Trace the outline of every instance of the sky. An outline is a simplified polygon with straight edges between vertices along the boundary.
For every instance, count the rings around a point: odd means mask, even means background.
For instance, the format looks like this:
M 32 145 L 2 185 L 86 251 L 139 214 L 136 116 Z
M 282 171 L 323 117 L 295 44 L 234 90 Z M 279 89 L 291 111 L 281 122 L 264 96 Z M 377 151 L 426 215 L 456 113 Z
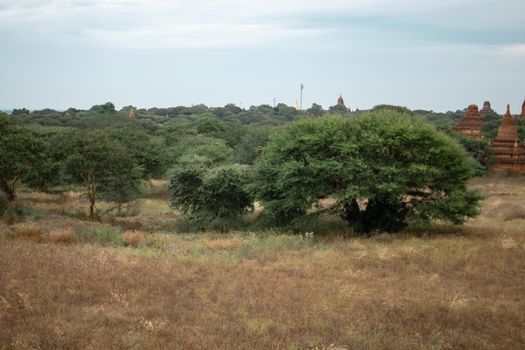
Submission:
M 525 0 L 171 0 L 0 0 L 0 109 L 85 108 L 110 101 L 117 106 L 160 107 L 200 104 L 219 107 L 231 102 L 245 108 L 254 105 L 278 103 L 294 104 L 300 97 L 300 83 L 304 84 L 303 105 L 307 109 L 314 101 L 326 108 L 335 104 L 341 93 L 350 108 L 366 109 L 384 103 L 437 111 L 464 109 L 470 103 L 481 105 L 488 99 L 500 114 L 510 102 L 513 113 L 519 113 L 525 96 Z

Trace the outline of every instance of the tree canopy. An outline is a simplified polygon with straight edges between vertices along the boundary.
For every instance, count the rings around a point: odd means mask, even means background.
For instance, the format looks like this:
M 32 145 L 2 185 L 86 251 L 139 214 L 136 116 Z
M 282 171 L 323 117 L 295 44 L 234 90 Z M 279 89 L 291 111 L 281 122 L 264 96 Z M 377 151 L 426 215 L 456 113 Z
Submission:
M 389 110 L 381 110 L 350 118 L 331 116 L 314 119 L 304 119 L 289 125 L 271 139 L 255 167 L 255 177 L 252 187 L 256 196 L 263 203 L 266 216 L 275 224 L 290 224 L 305 216 L 317 207 L 317 213 L 325 211 L 337 212 L 360 232 L 368 233 L 375 230 L 396 231 L 403 227 L 409 219 L 427 223 L 435 219 L 461 224 L 466 218 L 478 215 L 479 195 L 467 189 L 467 181 L 474 176 L 473 161 L 459 144 L 432 126 L 408 115 Z M 322 199 L 328 199 L 329 204 L 323 204 Z

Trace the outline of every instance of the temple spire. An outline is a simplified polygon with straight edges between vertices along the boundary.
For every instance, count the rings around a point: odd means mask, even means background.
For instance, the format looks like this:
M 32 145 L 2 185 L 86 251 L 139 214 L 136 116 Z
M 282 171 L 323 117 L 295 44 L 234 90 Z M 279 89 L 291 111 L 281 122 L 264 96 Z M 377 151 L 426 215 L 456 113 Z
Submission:
M 507 108 L 506 110 L 505 117 L 512 117 L 512 115 L 510 111 L 510 104 L 507 104 Z

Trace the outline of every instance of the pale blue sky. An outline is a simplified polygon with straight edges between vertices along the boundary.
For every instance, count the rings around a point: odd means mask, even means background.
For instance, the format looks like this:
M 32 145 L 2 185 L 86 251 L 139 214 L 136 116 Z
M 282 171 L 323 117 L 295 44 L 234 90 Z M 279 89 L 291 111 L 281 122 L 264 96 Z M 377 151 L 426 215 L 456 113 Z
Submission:
M 525 0 L 443 0 L 439 1 L 419 0 L 181 0 L 0 0 L 0 109 L 23 107 L 65 109 L 71 106 L 85 108 L 112 100 L 118 107 L 131 104 L 142 107 L 188 105 L 202 103 L 211 106 L 233 103 L 246 107 L 276 101 L 292 104 L 299 99 L 299 84 L 304 83 L 304 106 L 310 106 L 314 101 L 326 107 L 334 104 L 341 92 L 350 107 L 362 109 L 385 103 L 442 111 L 461 109 L 470 104 L 490 100 L 497 111 L 502 112 L 506 103 L 511 103 L 513 112 L 518 112 L 525 97 Z

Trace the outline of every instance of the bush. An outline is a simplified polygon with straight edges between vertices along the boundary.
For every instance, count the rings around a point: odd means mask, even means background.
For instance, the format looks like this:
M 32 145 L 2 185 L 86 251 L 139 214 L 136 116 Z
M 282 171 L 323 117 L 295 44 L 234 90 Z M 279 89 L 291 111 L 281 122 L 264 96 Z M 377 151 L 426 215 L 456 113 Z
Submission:
M 251 187 L 257 199 L 262 201 L 267 219 L 274 225 L 292 225 L 310 215 L 317 215 L 324 212 L 338 213 L 358 232 L 367 234 L 378 231 L 397 232 L 411 220 L 427 224 L 436 219 L 461 224 L 468 218 L 478 215 L 480 195 L 467 189 L 467 181 L 474 176 L 474 161 L 459 144 L 433 126 L 411 116 L 386 109 L 364 114 L 354 118 L 331 116 L 312 119 L 304 119 L 289 125 L 271 139 L 255 166 L 254 182 Z M 331 199 L 329 204 L 323 203 L 322 199 Z
M 184 160 L 178 168 L 174 171 L 170 186 L 171 194 L 171 203 L 173 207 L 179 209 L 190 221 L 196 228 L 215 228 L 221 230 L 228 230 L 232 220 L 233 221 L 253 208 L 253 199 L 247 188 L 250 179 L 247 166 L 237 165 L 225 165 L 210 169 L 208 160 L 202 157 L 192 156 Z
M 488 171 L 495 165 L 495 160 L 492 148 L 489 139 L 483 138 L 478 140 L 452 131 L 451 135 L 457 142 L 461 144 L 476 162 L 475 165 L 476 176 L 482 176 L 488 174 Z

